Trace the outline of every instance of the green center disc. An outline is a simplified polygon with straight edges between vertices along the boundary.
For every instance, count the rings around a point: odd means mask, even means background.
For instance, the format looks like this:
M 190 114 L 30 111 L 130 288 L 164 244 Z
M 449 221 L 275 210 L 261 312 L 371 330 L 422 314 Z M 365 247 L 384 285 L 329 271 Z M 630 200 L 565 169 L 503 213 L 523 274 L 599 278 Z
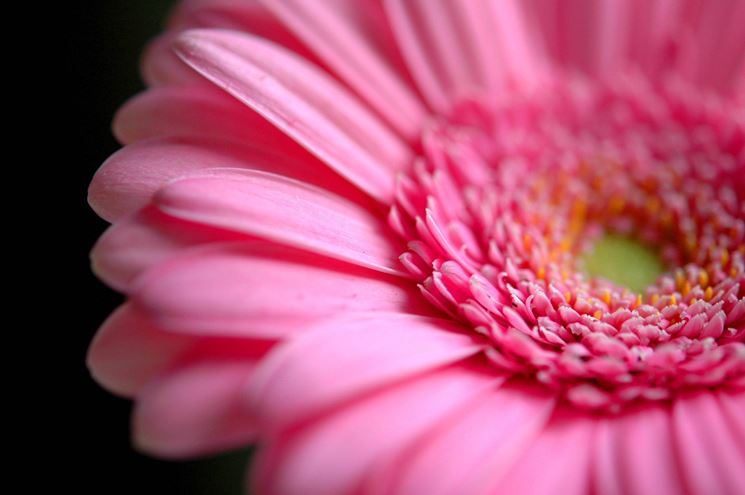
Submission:
M 607 234 L 596 241 L 593 247 L 580 258 L 580 266 L 587 275 L 591 277 L 603 278 L 640 294 L 659 277 L 666 270 L 657 252 L 636 240 L 624 236 L 613 234 Z

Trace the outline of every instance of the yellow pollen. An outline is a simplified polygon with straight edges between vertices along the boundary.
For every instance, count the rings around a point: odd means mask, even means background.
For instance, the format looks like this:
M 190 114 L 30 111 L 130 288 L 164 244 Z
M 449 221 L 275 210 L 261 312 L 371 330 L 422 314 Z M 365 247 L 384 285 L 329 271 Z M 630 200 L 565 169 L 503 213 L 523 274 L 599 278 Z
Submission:
M 678 302 L 677 298 L 675 294 L 672 294 L 671 293 L 669 305 L 674 306 L 678 304 Z
M 528 234 L 524 234 L 523 239 L 523 245 L 525 250 L 528 251 L 530 250 L 532 243 L 532 239 L 530 235 Z
M 545 267 L 541 266 L 536 272 L 536 277 L 539 279 L 545 279 L 546 273 Z
M 668 210 L 664 210 L 660 216 L 660 221 L 662 225 L 665 229 L 669 229 L 672 226 L 673 222 L 673 218 L 672 213 Z
M 658 198 L 656 197 L 652 197 L 647 201 L 646 206 L 647 210 L 652 214 L 656 213 L 660 210 L 661 204 Z
M 713 288 L 710 285 L 706 290 L 704 294 L 704 298 L 706 301 L 710 301 L 713 298 L 714 294 Z
M 595 311 L 594 316 L 595 318 L 599 320 L 601 319 L 603 315 L 603 311 L 599 309 Z
M 722 253 L 720 261 L 722 267 L 726 266 L 729 263 L 730 257 L 729 251 L 725 250 Z
M 610 305 L 612 298 L 611 300 L 611 295 L 610 291 L 606 289 L 603 293 L 602 299 L 605 303 L 606 305 Z
M 651 296 L 650 301 L 652 305 L 657 305 L 660 299 L 660 295 L 656 293 Z
M 678 288 L 682 288 L 685 282 L 685 277 L 684 273 L 680 270 L 679 270 L 675 272 L 675 277 L 676 287 Z
M 634 303 L 632 307 L 632 309 L 634 309 L 642 305 L 643 301 L 643 297 L 642 294 L 638 294 Z
M 702 288 L 708 286 L 709 282 L 709 276 L 707 271 L 706 270 L 702 270 L 699 274 L 698 280 L 699 284 Z
M 689 304 L 692 305 L 696 304 L 698 301 L 698 299 L 694 297 L 690 300 Z
M 617 214 L 624 210 L 625 205 L 625 201 L 623 197 L 615 196 L 610 199 L 609 205 L 609 209 L 612 214 Z
M 690 237 L 686 239 L 685 243 L 685 247 L 688 253 L 692 253 L 696 251 L 697 245 L 696 239 L 692 237 Z
M 690 282 L 686 281 L 682 289 L 682 296 L 685 297 L 689 294 L 692 289 Z
M 734 279 L 737 278 L 738 274 L 738 270 L 734 267 L 733 266 L 730 270 L 730 277 Z
M 651 191 L 655 189 L 656 189 L 657 183 L 657 182 L 654 177 L 650 177 L 643 180 L 642 185 L 647 191 Z
M 568 292 L 565 292 L 564 296 L 567 302 L 567 303 L 571 302 L 572 298 L 572 294 L 573 295 L 571 291 L 566 291 Z

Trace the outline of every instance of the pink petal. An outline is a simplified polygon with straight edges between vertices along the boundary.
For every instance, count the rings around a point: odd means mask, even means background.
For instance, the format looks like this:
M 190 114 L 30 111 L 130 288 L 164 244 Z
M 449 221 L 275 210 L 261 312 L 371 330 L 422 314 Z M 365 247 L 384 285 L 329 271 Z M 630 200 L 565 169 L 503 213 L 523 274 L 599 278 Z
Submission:
M 383 390 L 310 424 L 298 432 L 290 434 L 262 452 L 255 466 L 255 488 L 257 493 L 274 493 L 278 495 L 332 495 L 352 493 L 373 466 L 396 453 L 440 422 L 448 415 L 503 380 L 487 367 L 460 364 L 435 371 Z
M 410 315 L 374 313 L 365 316 L 345 316 L 323 322 L 287 342 L 263 362 L 254 377 L 250 395 L 262 421 L 269 428 L 275 429 L 287 425 L 322 409 L 381 386 L 433 368 L 463 359 L 480 351 L 482 346 L 472 334 L 461 333 L 460 327 L 449 321 Z
M 242 405 L 242 391 L 255 365 L 254 361 L 246 360 L 227 361 L 218 360 L 201 362 L 184 367 L 169 373 L 147 385 L 138 396 L 133 418 L 134 442 L 137 447 L 153 455 L 171 458 L 188 457 L 230 449 L 245 445 L 254 439 L 256 430 L 254 421 Z
M 717 394 L 717 398 L 720 403 L 722 411 L 737 443 L 742 446 L 745 445 L 745 417 L 742 413 L 745 408 L 745 394 L 740 391 L 723 391 Z
M 593 479 L 596 492 L 610 495 L 631 493 L 643 495 L 674 494 L 685 493 L 673 438 L 671 413 L 666 405 L 653 404 L 625 413 L 619 417 L 606 418 L 599 422 L 595 437 L 595 452 L 593 456 Z
M 147 139 L 173 136 L 190 137 L 202 140 L 235 141 L 284 156 L 301 157 L 307 162 L 311 156 L 293 141 L 258 114 L 217 88 L 210 86 L 167 86 L 149 89 L 128 101 L 117 113 L 113 125 L 115 135 L 124 145 Z
M 115 393 L 126 396 L 138 394 L 143 386 L 165 373 L 183 366 L 214 359 L 234 360 L 239 359 L 253 362 L 264 355 L 275 342 L 271 340 L 265 340 L 207 337 L 201 337 L 167 332 L 157 326 L 141 311 L 129 302 L 118 308 L 103 324 L 96 335 L 88 351 L 87 362 L 93 376 L 100 384 Z
M 345 0 L 310 3 L 300 0 L 264 0 L 263 3 L 297 35 L 301 37 L 344 80 L 401 134 L 410 140 L 418 136 L 424 115 L 424 110 L 420 102 L 397 73 L 376 40 L 382 33 L 365 32 L 364 17 L 358 11 L 360 7 Z
M 442 112 L 447 111 L 451 102 L 449 92 L 454 87 L 454 81 L 450 80 L 451 75 L 448 71 L 447 62 L 436 50 L 433 45 L 434 40 L 430 38 L 438 32 L 436 24 L 427 25 L 422 18 L 428 10 L 417 3 L 398 0 L 386 0 L 384 3 L 390 24 L 408 68 L 429 105 L 436 110 Z
M 704 391 L 679 397 L 673 404 L 673 422 L 675 438 L 683 474 L 690 492 L 701 495 L 714 493 L 734 495 L 740 493 L 745 485 L 745 448 L 737 441 L 732 428 L 728 423 L 726 414 L 713 393 Z
M 570 0 L 560 4 L 559 11 L 560 15 L 561 31 L 564 36 L 562 45 L 563 51 L 561 58 L 570 68 L 584 72 L 592 75 L 595 64 L 593 49 L 595 48 L 595 43 L 599 38 L 595 34 L 597 12 L 600 8 L 601 4 L 592 0 Z
M 492 20 L 494 24 L 494 30 L 500 40 L 499 45 L 505 67 L 512 77 L 524 84 L 534 84 L 538 82 L 544 77 L 547 63 L 537 33 L 532 30 L 525 13 L 521 11 L 522 2 L 518 0 L 502 0 L 489 2 L 492 12 Z
M 633 16 L 632 10 L 639 10 L 636 0 L 618 2 L 614 0 L 601 0 L 594 5 L 596 9 L 594 27 L 591 59 L 588 64 L 594 74 L 605 77 L 615 77 L 620 69 L 624 68 L 629 50 L 630 38 L 633 34 L 630 28 Z
M 133 280 L 146 269 L 164 261 L 189 248 L 200 244 L 241 240 L 248 240 L 248 236 L 202 225 L 189 223 L 166 215 L 150 205 L 131 216 L 124 218 L 108 228 L 98 240 L 91 253 L 92 268 L 96 275 L 108 285 L 121 292 L 128 293 Z
M 455 96 L 468 94 L 484 87 L 484 67 L 480 66 L 476 51 L 473 48 L 475 41 L 471 34 L 473 29 L 468 23 L 467 9 L 460 6 L 460 2 L 452 2 L 417 0 L 394 0 L 385 2 L 391 24 L 412 73 L 420 88 L 434 108 L 445 112 Z M 470 3 L 484 4 L 478 0 Z
M 402 251 L 381 219 L 354 203 L 328 192 L 288 178 L 263 172 L 246 170 L 234 172 L 230 178 L 224 176 L 189 178 L 173 182 L 161 189 L 155 200 L 157 206 L 169 215 L 195 222 L 249 234 L 388 273 L 405 276 L 396 258 Z
M 135 394 L 151 379 L 166 369 L 195 342 L 194 337 L 171 334 L 160 331 L 138 311 L 129 304 L 125 304 L 112 314 L 97 332 L 88 352 L 87 363 L 95 380 L 113 393 L 128 396 Z
M 512 382 L 486 393 L 453 415 L 417 445 L 401 454 L 393 463 L 398 464 L 398 479 L 385 489 L 379 485 L 380 493 L 403 495 L 410 494 L 447 495 L 457 493 L 471 494 L 492 493 L 489 489 L 510 470 L 510 466 L 521 457 L 525 448 L 533 442 L 536 436 L 540 436 L 556 404 L 554 395 L 549 391 L 520 383 Z M 530 493 L 527 491 L 506 491 L 501 493 Z
M 259 37 L 269 40 L 286 48 L 315 63 L 319 63 L 318 58 L 291 32 L 283 26 L 279 19 L 258 0 L 184 0 L 177 5 L 169 19 L 169 30 L 183 30 L 197 28 L 219 28 L 247 32 Z
M 693 76 L 695 81 L 721 91 L 726 91 L 732 87 L 738 69 L 745 61 L 745 31 L 742 27 L 745 23 L 745 4 L 738 0 L 723 0 L 716 2 L 708 2 L 689 19 L 694 35 L 690 48 L 693 53 L 695 70 Z
M 160 187 L 174 179 L 191 175 L 202 174 L 212 169 L 223 168 L 259 169 L 287 175 L 308 182 L 325 185 L 343 194 L 348 193 L 355 197 L 350 186 L 312 157 L 304 161 L 299 158 L 289 159 L 258 150 L 253 147 L 231 142 L 210 141 L 191 138 L 165 138 L 141 142 L 125 147 L 113 155 L 99 168 L 90 185 L 88 200 L 95 211 L 106 220 L 114 221 L 145 206 Z
M 566 409 L 559 409 L 528 449 L 523 453 L 518 461 L 509 471 L 506 477 L 491 488 L 490 494 L 510 494 L 551 495 L 555 494 L 570 495 L 583 495 L 589 493 L 589 472 L 591 463 L 592 439 L 596 421 L 593 417 L 582 412 Z
M 208 335 L 245 336 L 277 338 L 302 331 L 321 319 L 356 311 L 389 311 L 407 313 L 431 314 L 432 310 L 420 296 L 413 285 L 392 277 L 269 243 L 254 242 L 212 246 L 190 251 L 155 267 L 137 281 L 133 296 L 134 300 L 149 313 L 158 325 L 175 331 Z
M 385 202 L 392 200 L 394 172 L 406 166 L 411 159 L 411 151 L 393 133 L 351 95 L 325 74 L 295 55 L 266 41 L 237 33 L 214 30 L 195 30 L 183 34 L 177 48 L 184 60 L 206 77 L 257 111 L 343 176 L 372 196 Z
M 178 34 L 177 32 L 166 32 L 153 39 L 147 46 L 143 54 L 140 71 L 143 79 L 148 86 L 154 87 L 176 85 L 198 86 L 196 85 L 208 86 L 209 82 L 204 80 L 199 74 L 181 60 L 174 52 L 172 46 Z

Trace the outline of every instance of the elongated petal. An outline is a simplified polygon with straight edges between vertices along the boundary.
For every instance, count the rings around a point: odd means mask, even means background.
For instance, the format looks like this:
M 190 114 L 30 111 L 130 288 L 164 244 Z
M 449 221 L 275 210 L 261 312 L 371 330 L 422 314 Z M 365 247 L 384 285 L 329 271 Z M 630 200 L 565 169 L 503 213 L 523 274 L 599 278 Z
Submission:
M 254 242 L 215 246 L 191 251 L 154 268 L 137 281 L 133 296 L 135 301 L 149 313 L 158 325 L 182 332 L 202 334 L 265 337 L 281 337 L 304 331 L 320 319 L 357 311 L 392 311 L 427 314 L 432 312 L 413 285 L 379 273 L 265 242 Z
M 476 397 L 480 397 L 489 389 L 498 385 L 504 377 L 495 376 L 492 369 L 482 365 L 459 365 L 435 371 L 374 394 L 336 412 L 308 425 L 300 431 L 290 433 L 262 452 L 255 465 L 255 488 L 258 493 L 271 492 L 280 495 L 340 495 L 352 492 L 378 463 L 391 457 L 437 425 L 451 413 L 460 409 Z M 328 466 L 333 466 L 333 472 L 329 472 Z
M 196 30 L 183 33 L 177 48 L 184 60 L 206 77 L 260 113 L 343 176 L 376 199 L 389 202 L 393 196 L 393 173 L 407 165 L 410 159 L 410 150 L 375 116 L 333 80 L 297 56 L 263 40 L 238 33 L 214 30 Z
M 323 184 L 342 193 L 353 189 L 311 156 L 307 161 L 299 158 L 286 158 L 234 142 L 188 138 L 163 138 L 134 144 L 126 147 L 114 154 L 99 168 L 90 185 L 88 201 L 98 214 L 109 221 L 113 221 L 144 207 L 159 188 L 173 179 L 207 172 L 213 169 L 222 168 L 257 169 L 274 172 L 315 184 Z
M 216 360 L 201 362 L 180 368 L 164 375 L 146 386 L 138 396 L 133 419 L 134 444 L 140 449 L 157 456 L 172 458 L 189 457 L 244 446 L 254 439 L 256 432 L 255 422 L 242 405 L 242 392 L 256 363 L 249 360 Z
M 545 58 L 545 54 L 540 44 L 538 33 L 532 30 L 525 14 L 521 9 L 521 2 L 517 0 L 493 0 L 488 3 L 492 11 L 492 21 L 494 25 L 494 30 L 499 40 L 499 46 L 503 61 L 508 73 L 515 79 L 524 84 L 534 84 L 540 81 L 545 75 L 547 62 Z
M 461 410 L 418 445 L 406 452 L 397 461 L 400 466 L 398 479 L 392 482 L 392 486 L 380 492 L 399 495 L 427 493 L 433 495 L 443 495 L 462 492 L 471 494 L 490 493 L 495 480 L 499 480 L 522 455 L 524 450 L 540 436 L 557 402 L 551 392 L 521 383 L 509 383 L 484 394 Z
M 424 115 L 424 109 L 416 96 L 397 73 L 387 55 L 375 41 L 379 33 L 364 30 L 364 18 L 357 10 L 358 6 L 344 0 L 311 3 L 300 0 L 283 1 L 277 0 L 264 0 L 263 4 L 308 44 L 345 81 L 398 131 L 410 140 L 418 136 Z
M 704 391 L 677 398 L 674 404 L 673 410 L 674 432 L 683 472 L 690 492 L 694 494 L 718 493 L 736 495 L 745 485 L 745 450 L 737 439 L 724 411 L 713 393 Z
M 303 149 L 260 115 L 214 86 L 169 86 L 152 88 L 139 94 L 130 100 L 118 111 L 113 124 L 114 134 L 124 144 L 130 144 L 142 140 L 175 136 L 196 138 L 200 141 L 215 139 L 220 142 L 233 141 L 278 155 L 294 157 L 307 161 L 311 158 Z
M 143 79 L 149 87 L 155 87 L 177 85 L 197 86 L 196 85 L 208 86 L 209 82 L 204 79 L 195 71 L 181 60 L 173 50 L 173 44 L 179 32 L 166 32 L 153 39 L 147 46 L 143 54 L 140 69 Z
M 320 62 L 313 52 L 307 48 L 295 34 L 286 28 L 277 16 L 264 6 L 260 0 L 186 0 L 178 3 L 169 19 L 168 28 L 173 31 L 200 28 L 214 28 L 229 29 L 247 32 L 281 45 L 307 59 L 316 63 Z
M 105 387 L 115 393 L 126 396 L 138 395 L 146 384 L 167 372 L 201 361 L 218 359 L 255 361 L 267 353 L 275 341 L 244 338 L 209 338 L 168 332 L 156 326 L 144 313 L 131 303 L 125 303 L 112 314 L 98 331 L 88 351 L 87 364 L 94 378 Z
M 673 437 L 671 412 L 666 405 L 651 405 L 627 412 L 620 416 L 601 420 L 595 433 L 593 463 L 593 480 L 596 492 L 601 492 L 609 495 L 631 493 L 643 495 L 647 494 L 652 495 L 663 493 L 685 493 L 681 469 L 678 463 Z
M 209 177 L 189 178 L 173 182 L 161 189 L 156 199 L 157 206 L 169 215 L 195 222 L 253 235 L 389 273 L 402 274 L 398 266 L 397 256 L 401 251 L 381 220 L 359 206 L 334 194 L 288 178 L 258 171 L 247 171 L 240 173 L 236 172 L 233 177 Z
M 740 446 L 745 446 L 745 418 L 742 413 L 745 408 L 745 394 L 737 391 L 723 391 L 717 394 L 717 398 L 721 405 L 721 409 L 736 441 Z
M 87 362 L 93 376 L 100 384 L 115 393 L 126 396 L 131 396 L 141 389 L 148 381 L 169 367 L 177 357 L 183 354 L 195 341 L 194 337 L 171 334 L 158 331 L 151 322 L 129 304 L 125 304 L 112 314 L 102 326 L 91 344 L 88 354 Z
M 437 25 L 426 25 L 421 17 L 429 10 L 418 4 L 421 2 L 407 2 L 400 0 L 386 0 L 384 4 L 391 26 L 408 68 L 430 107 L 438 111 L 446 111 L 450 103 L 449 96 L 449 90 L 455 86 L 455 82 L 450 79 L 451 75 L 448 70 L 446 57 L 442 54 L 438 53 L 430 37 L 438 34 L 436 30 Z M 435 5 L 436 9 L 442 5 Z
M 471 335 L 459 332 L 459 326 L 445 320 L 406 315 L 381 313 L 364 316 L 348 316 L 324 322 L 290 341 L 264 361 L 256 374 L 251 387 L 251 396 L 262 422 L 273 429 L 291 423 L 338 402 L 414 374 L 463 359 L 480 351 L 483 345 Z
M 92 269 L 100 279 L 113 288 L 125 293 L 129 292 L 132 281 L 145 270 L 172 257 L 189 248 L 200 244 L 246 240 L 250 238 L 246 235 L 186 222 L 169 216 L 150 206 L 110 226 L 98 240 L 91 253 Z
M 495 495 L 505 493 L 529 493 L 533 495 L 550 495 L 558 493 L 570 495 L 582 495 L 589 492 L 589 468 L 592 461 L 592 438 L 596 423 L 594 417 L 568 409 L 559 409 L 535 440 L 501 481 L 493 486 L 487 493 Z

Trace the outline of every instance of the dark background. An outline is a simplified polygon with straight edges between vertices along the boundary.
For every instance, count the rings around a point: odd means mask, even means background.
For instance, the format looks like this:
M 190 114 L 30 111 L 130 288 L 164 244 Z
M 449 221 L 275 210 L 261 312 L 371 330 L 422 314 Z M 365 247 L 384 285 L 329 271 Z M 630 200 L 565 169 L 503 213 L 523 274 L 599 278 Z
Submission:
M 119 148 L 110 131 L 110 122 L 118 106 L 143 88 L 138 71 L 139 57 L 145 42 L 161 31 L 173 0 L 99 0 L 79 6 L 67 36 L 71 63 L 72 109 L 74 116 L 71 126 L 73 149 L 65 175 L 70 187 L 63 188 L 66 196 L 72 195 L 74 229 L 72 269 L 76 290 L 72 304 L 75 314 L 65 320 L 72 323 L 64 338 L 74 351 L 63 355 L 74 370 L 74 379 L 81 396 L 70 409 L 73 416 L 73 430 L 66 433 L 75 444 L 56 449 L 56 456 L 72 456 L 71 486 L 58 487 L 80 494 L 183 494 L 238 495 L 241 491 L 247 456 L 244 452 L 199 461 L 175 462 L 156 460 L 135 452 L 130 446 L 129 431 L 130 401 L 112 396 L 92 380 L 85 366 L 85 356 L 88 345 L 98 326 L 123 299 L 95 279 L 89 268 L 88 253 L 94 242 L 107 225 L 92 212 L 86 202 L 87 186 L 94 172 L 107 157 Z

